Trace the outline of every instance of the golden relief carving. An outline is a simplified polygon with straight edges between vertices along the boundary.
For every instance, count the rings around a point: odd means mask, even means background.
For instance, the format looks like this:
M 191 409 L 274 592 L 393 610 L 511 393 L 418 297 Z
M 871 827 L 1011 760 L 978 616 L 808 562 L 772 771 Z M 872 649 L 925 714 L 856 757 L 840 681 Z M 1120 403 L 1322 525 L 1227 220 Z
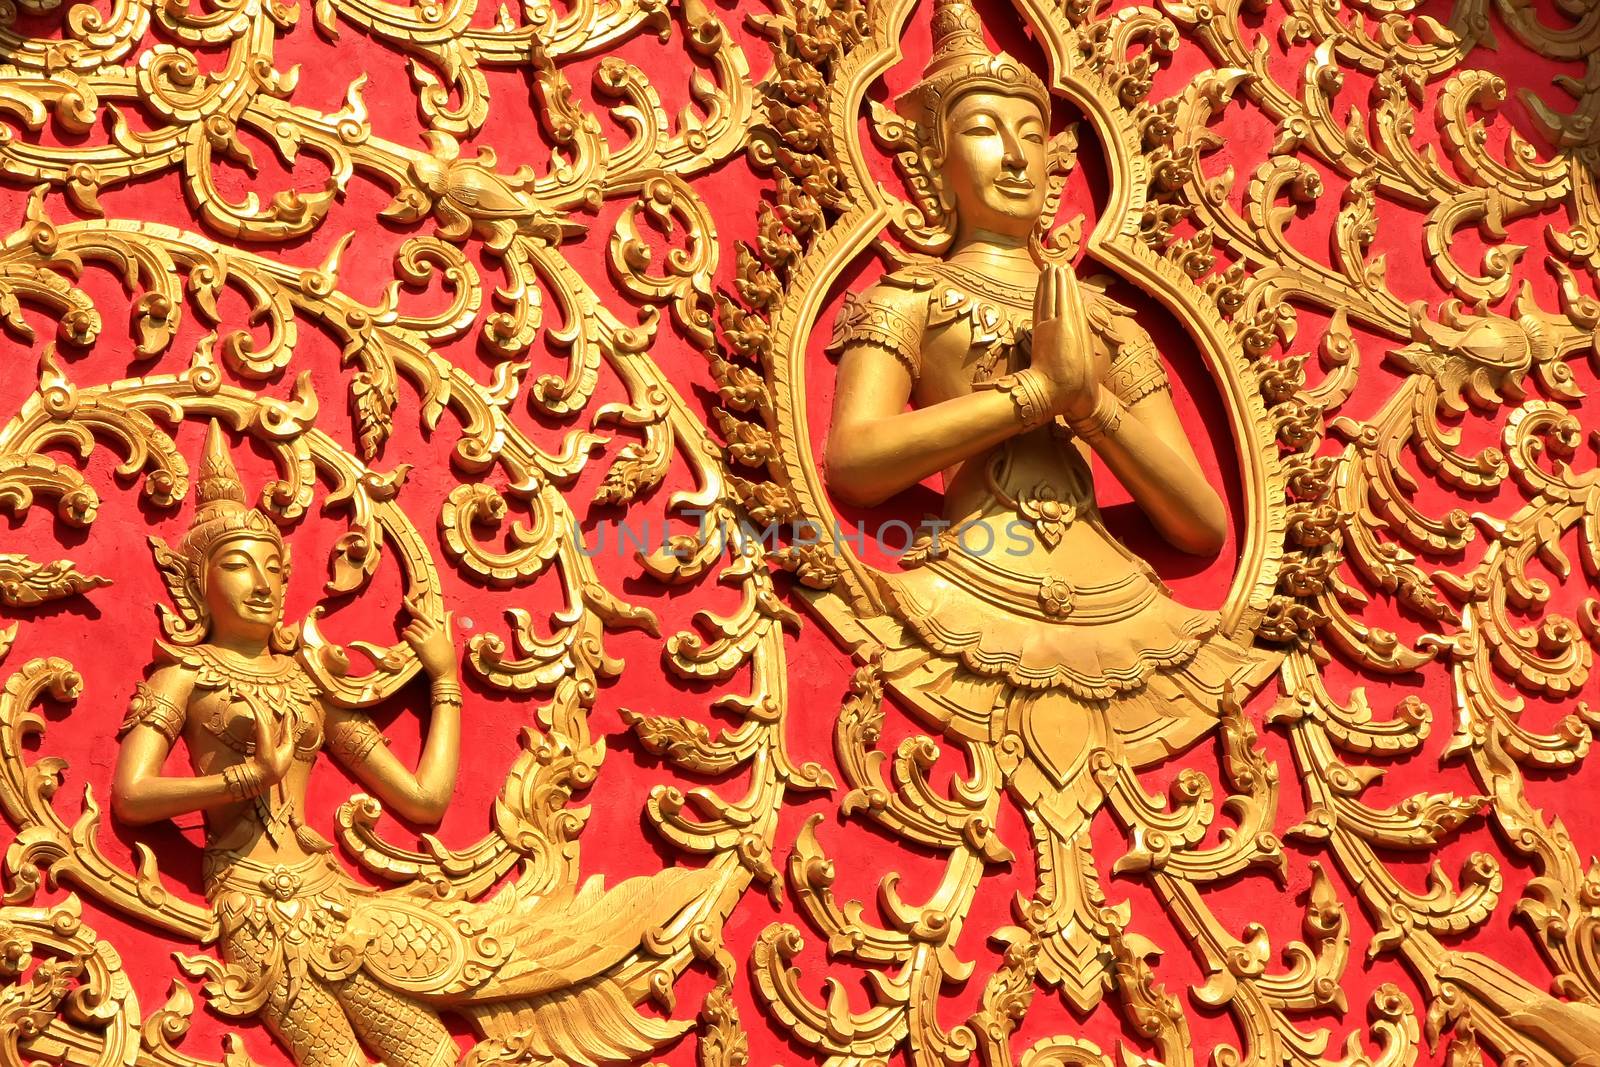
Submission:
M 170 640 L 159 645 L 163 663 L 136 691 L 125 720 L 112 809 L 125 823 L 142 824 L 200 808 L 206 815 L 205 879 L 223 961 L 179 957 L 186 971 L 204 979 L 214 1009 L 233 1018 L 259 1015 L 300 1065 L 360 1063 L 362 1044 L 390 1063 L 436 1065 L 458 1058 L 456 1043 L 429 1005 L 449 1005 L 471 1016 L 488 1037 L 557 1053 L 547 1034 L 569 1027 L 568 1018 L 606 1017 L 610 1052 L 641 1053 L 674 1034 L 672 1027 L 633 1016 L 621 991 L 613 983 L 585 984 L 636 949 L 645 930 L 666 925 L 718 878 L 714 870 L 670 870 L 605 891 L 592 881 L 575 895 L 542 884 L 534 868 L 484 904 L 469 902 L 446 885 L 422 894 L 404 888 L 376 894 L 349 878 L 328 855 L 332 846 L 308 824 L 304 810 L 311 765 L 326 748 L 385 803 L 413 821 L 437 821 L 450 797 L 457 770 L 462 695 L 448 621 L 429 618 L 415 601 L 403 637 L 432 681 L 432 712 L 420 760 L 414 772 L 397 762 L 366 715 L 325 701 L 308 672 L 292 658 L 295 638 L 281 626 L 289 554 L 270 517 L 248 506 L 215 420 L 194 485 L 199 508 L 178 549 L 152 543 L 177 608 L 163 620 Z M 194 777 L 165 776 L 160 768 L 178 736 L 186 741 Z
M 1570 360 L 1598 357 L 1600 20 L 1574 7 L 1558 29 L 1511 0 L 1468 0 L 1444 24 L 1401 3 L 1286 3 L 1277 37 L 1305 61 L 1297 86 L 1237 3 L 1144 8 L 1022 0 L 1015 8 L 1045 56 L 1038 68 L 991 48 L 979 10 L 963 0 L 780 0 L 747 22 L 772 48 L 771 72 L 756 74 L 735 35 L 703 1 L 607 0 L 480 15 L 475 4 L 229 3 L 208 10 L 123 0 L 103 9 L 38 2 L 0 13 L 0 176 L 34 191 L 0 251 L 0 319 L 26 345 L 49 319 L 35 389 L 0 431 L 0 502 L 19 516 L 38 506 L 93 537 L 107 488 L 76 462 L 108 450 L 153 510 L 195 509 L 183 541 L 151 546 L 167 591 L 158 664 L 128 697 L 109 816 L 128 826 L 205 812 L 204 902 L 178 891 L 142 842 L 129 868 L 106 851 L 100 798 L 67 818 L 41 703 L 103 704 L 71 661 L 51 654 L 12 664 L 0 692 L 0 808 L 11 828 L 0 929 L 0 1060 L 241 1067 L 271 1054 L 248 1029 L 216 1053 L 182 1046 L 202 995 L 217 1014 L 260 1024 L 298 1064 L 443 1063 L 462 1054 L 442 1016 L 468 1019 L 473 1063 L 646 1061 L 696 1026 L 675 1009 L 680 976 L 698 962 L 716 979 L 697 1012 L 700 1063 L 746 1064 L 753 1054 L 741 997 L 821 1063 L 1109 1065 L 1117 1054 L 1076 1033 L 1017 1039 L 1028 1013 L 1114 1005 L 1126 1025 L 1122 1063 L 1204 1062 L 1191 1005 L 1159 977 L 1161 953 L 1189 952 L 1207 978 L 1188 997 L 1237 1029 L 1217 1063 L 1484 1063 L 1582 1064 L 1600 1036 L 1597 875 L 1559 819 L 1534 804 L 1528 776 L 1583 765 L 1596 719 L 1588 702 L 1600 600 L 1557 605 L 1553 585 L 1600 574 L 1600 506 Z M 656 586 L 735 585 L 738 603 L 662 640 L 666 676 L 713 685 L 734 726 L 623 709 L 627 729 L 662 765 L 642 817 L 687 863 L 607 889 L 582 877 L 577 799 L 612 768 L 590 722 L 599 687 L 623 676 L 612 635 L 662 626 L 585 553 L 573 481 L 606 449 L 594 504 L 629 517 L 671 482 L 672 543 L 637 560 Z M 1094 492 L 1118 481 L 1174 549 L 1214 555 L 1229 521 L 1190 448 L 1145 311 L 1115 297 L 1140 291 L 1192 338 L 1217 389 L 1240 463 L 1239 567 L 1218 611 L 1187 607 L 1103 522 Z M 530 699 L 519 753 L 476 843 L 403 845 L 383 836 L 383 811 L 433 823 L 452 797 L 463 692 L 440 564 L 505 599 L 507 627 L 467 638 L 463 658 L 476 685 Z M 298 103 L 289 41 L 304 16 L 325 40 L 354 32 L 409 59 L 420 142 L 375 133 L 361 73 L 332 112 Z M 326 598 L 361 597 L 392 563 L 410 622 L 351 647 L 372 661 L 363 674 L 310 616 L 284 618 L 290 535 L 320 512 L 348 526 L 333 544 Z M 790 752 L 786 588 L 857 660 L 833 727 L 833 773 Z M 860 820 L 944 863 L 931 894 L 911 900 L 887 859 L 876 912 L 840 895 L 823 814 L 786 839 L 780 820 L 795 793 L 827 793 L 841 822 Z M 323 231 L 357 182 L 391 196 L 380 217 L 404 231 L 389 287 L 369 304 L 344 291 L 350 237 L 312 266 L 265 246 Z M 1515 134 L 1495 151 L 1484 127 L 1507 87 L 1468 58 L 1500 32 L 1547 59 L 1588 63 L 1568 106 L 1527 98 L 1547 151 Z M 851 548 L 834 505 L 879 504 L 937 472 L 945 530 L 883 570 Z M 1037 882 L 1018 904 L 968 1019 L 949 1019 L 946 993 L 978 972 L 961 937 L 980 888 L 1027 850 Z M 184 944 L 165 1006 L 143 1005 L 84 906 L 133 918 Z M 1274 945 L 1265 922 L 1230 927 L 1207 898 L 1219 885 L 1305 869 L 1301 937 Z M 0 601 L 12 611 L 97 594 L 106 579 L 15 541 L 0 556 Z M 509 168 L 483 142 L 495 69 L 526 77 L 549 163 Z M 84 267 L 109 267 L 129 292 L 132 347 L 125 376 L 80 383 L 60 354 L 110 342 Z M 695 180 L 743 154 L 768 183 L 752 243 L 725 247 Z M 1424 1000 L 1380 982 L 1365 1005 L 1372 1055 L 1322 1028 L 1348 1010 L 1353 901 L 1371 923 L 1367 957 L 1405 970 Z M 411 418 L 449 447 L 455 480 L 434 516 L 415 515 L 390 439 Z M 1441 302 L 1405 302 L 1372 250 L 1389 204 L 1409 209 Z M 422 674 L 431 680 L 426 739 L 415 769 L 395 758 L 369 715 Z M 180 185 L 203 233 L 107 215 L 111 194 L 164 175 Z M 241 195 L 218 175 L 269 148 L 287 165 L 315 159 L 323 187 Z M 682 49 L 691 105 L 676 116 L 621 46 L 648 34 Z M 1056 217 L 1071 170 L 1088 151 L 1104 153 L 1110 188 L 1093 226 Z M 1242 101 L 1275 127 L 1265 161 L 1220 160 L 1216 123 Z M 1550 971 L 1531 976 L 1474 948 L 1470 935 L 1513 912 Z M 1486 820 L 1506 858 L 1479 850 L 1417 889 L 1392 854 L 1432 858 Z M 705 357 L 717 390 L 709 419 L 651 351 L 673 337 Z M 835 961 L 870 973 L 864 1011 L 834 975 L 819 1002 L 795 961 L 818 934 Z M 366 787 L 325 820 L 306 810 L 306 778 L 326 752 Z M 1466 767 L 1472 787 L 1369 800 L 1381 774 L 1428 772 L 1447 759 Z M 753 884 L 798 913 L 737 946 L 723 926 Z M 296 352 L 316 333 L 339 348 L 347 430 Z M 911 34 L 935 45 L 917 84 L 888 106 L 872 95 Z M 1113 874 L 1143 883 L 1182 944 L 1162 944 L 1110 888 Z M 224 430 L 272 458 L 277 473 L 250 506 Z M 574 266 L 568 243 L 599 238 L 623 312 Z M 1156 71 L 1181 48 L 1211 63 L 1173 98 L 1153 99 Z M 1527 219 L 1544 221 L 1554 299 L 1528 282 Z M 1381 686 L 1424 669 L 1448 679 L 1448 710 Z M 1311 250 L 1292 226 L 1296 204 L 1331 213 L 1331 251 Z M 771 546 L 732 537 L 744 520 L 819 533 Z M 808 395 L 823 348 L 838 360 L 832 413 Z M 882 277 L 828 308 L 844 272 L 876 257 Z M 1464 412 L 1495 419 L 1497 446 L 1463 444 Z M 1370 80 L 1367 110 L 1335 112 L 1343 79 Z M 449 354 L 465 338 L 494 362 L 487 382 Z M 1088 834 L 1107 815 L 1128 845 L 1110 856 Z M 918 731 L 885 752 L 888 717 L 908 710 Z M 599 56 L 590 100 L 572 82 L 573 61 Z M 518 420 L 524 409 L 563 429 L 554 447 Z M 195 474 L 176 438 L 210 428 Z M 1465 501 L 1439 511 L 1415 490 L 1426 480 Z M 1564 708 L 1548 729 L 1523 714 L 1541 696 Z M 1380 597 L 1399 605 L 1412 633 L 1365 609 Z M 531 353 L 549 342 L 567 363 L 540 373 Z M 585 234 L 607 202 L 618 205 L 609 234 Z M 1300 319 L 1318 319 L 1316 344 L 1294 351 Z M 1285 789 L 1303 796 L 1303 819 L 1280 817 Z M 1162 798 L 1139 775 L 1156 767 L 1172 779 Z M 1074 274 L 1079 248 L 1111 278 Z M 162 770 L 181 738 L 189 773 Z
M 1262 751 L 1256 722 L 1222 692 L 1178 701 L 1202 714 L 1220 749 L 1222 779 L 1181 771 L 1168 802 L 1147 795 L 1134 773 L 1140 759 L 1085 693 L 1043 744 L 1022 713 L 997 723 L 984 673 L 1019 687 L 1024 655 L 1083 603 L 1072 577 L 1023 569 L 1097 526 L 1085 471 L 1066 492 L 1004 492 L 1022 442 L 1083 441 L 1122 479 L 1131 466 L 1111 443 L 1160 386 L 1118 350 L 1149 351 L 1088 306 L 1067 316 L 1083 371 L 1061 365 L 1036 328 L 1076 285 L 1033 220 L 1049 187 L 1048 100 L 1016 62 L 987 53 L 958 3 L 935 5 L 935 55 L 921 91 L 946 103 L 967 78 L 966 111 L 990 115 L 964 131 L 994 145 L 984 182 L 928 121 L 916 89 L 891 113 L 865 94 L 893 58 L 911 6 L 800 5 L 773 28 L 780 71 L 751 158 L 775 172 L 777 207 L 742 260 L 740 298 L 720 307 L 732 349 L 758 366 L 758 382 L 730 360 L 723 394 L 753 419 L 726 433 L 729 458 L 766 476 L 736 485 L 753 515 L 804 524 L 822 538 L 781 552 L 826 623 L 865 660 L 840 721 L 836 754 L 852 788 L 844 809 L 950 857 L 939 892 L 919 904 L 894 900 L 881 930 L 830 893 L 831 864 L 815 834 L 802 838 L 790 873 L 809 922 L 839 957 L 895 968 L 869 1013 L 809 1000 L 792 965 L 804 935 L 795 927 L 770 928 L 757 961 L 773 1014 L 822 1054 L 867 1059 L 904 1047 L 915 1062 L 1012 1062 L 1008 1039 L 1040 980 L 1081 1007 L 1114 988 L 1126 1018 L 1171 1065 L 1197 1060 L 1183 1006 L 1150 979 L 1151 945 L 1102 896 L 1103 868 L 1145 877 L 1213 978 L 1195 996 L 1234 1015 L 1245 1041 L 1226 1061 L 1313 1062 L 1329 1039 L 1300 1030 L 1296 1015 L 1339 1004 L 1350 939 L 1335 882 L 1317 866 L 1303 941 L 1285 948 L 1292 970 L 1275 974 L 1264 928 L 1231 931 L 1208 910 L 1203 887 L 1249 869 L 1282 870 L 1289 860 L 1277 835 L 1322 848 L 1378 925 L 1371 952 L 1399 954 L 1431 997 L 1426 1036 L 1466 1063 L 1479 1046 L 1549 1064 L 1575 1056 L 1584 1019 L 1490 959 L 1449 946 L 1506 904 L 1499 862 L 1476 852 L 1454 883 L 1441 872 L 1418 894 L 1388 870 L 1380 849 L 1433 850 L 1489 804 L 1499 827 L 1545 870 L 1518 905 L 1559 965 L 1555 993 L 1585 1003 L 1594 997 L 1562 922 L 1580 917 L 1586 876 L 1563 829 L 1527 804 L 1516 764 L 1566 766 L 1581 758 L 1590 733 L 1581 702 L 1555 735 L 1530 735 L 1501 695 L 1505 681 L 1533 693 L 1576 694 L 1588 676 L 1595 599 L 1579 621 L 1553 616 L 1529 631 L 1506 610 L 1538 611 L 1550 593 L 1525 570 L 1535 555 L 1569 575 L 1561 533 L 1590 528 L 1590 478 L 1567 466 L 1577 443 L 1569 357 L 1592 347 L 1592 306 L 1575 274 L 1588 270 L 1564 224 L 1550 228 L 1562 300 L 1546 309 L 1525 289 L 1507 314 L 1447 304 L 1437 316 L 1394 299 L 1369 254 L 1379 194 L 1432 209 L 1423 236 L 1439 282 L 1473 303 L 1507 297 L 1519 247 L 1494 246 L 1483 277 L 1456 266 L 1450 235 L 1474 222 L 1503 238 L 1502 222 L 1592 187 L 1592 140 L 1545 164 L 1513 133 L 1508 166 L 1486 155 L 1462 102 L 1493 103 L 1493 79 L 1464 71 L 1439 96 L 1440 126 L 1462 172 L 1451 176 L 1405 141 L 1413 110 L 1404 81 L 1451 70 L 1477 38 L 1435 25 L 1429 45 L 1373 39 L 1297 4 L 1285 25 L 1289 41 L 1320 43 L 1300 97 L 1280 89 L 1232 8 L 1168 6 L 1218 63 L 1175 100 L 1146 104 L 1152 64 L 1178 46 L 1173 24 L 1152 11 L 1020 5 L 1051 61 L 1057 89 L 1081 111 L 1109 157 L 1110 201 L 1087 246 L 1097 260 L 1161 301 L 1193 335 L 1219 384 L 1241 455 L 1246 502 L 1240 566 L 1218 625 L 1219 638 L 1279 663 L 1283 695 L 1267 721 L 1288 731 L 1309 810 L 1298 827 L 1279 826 L 1280 769 Z M 1389 809 L 1359 800 L 1382 770 L 1345 759 L 1420 753 L 1434 713 L 1411 696 L 1386 720 L 1359 689 L 1341 704 L 1321 679 L 1331 653 L 1387 675 L 1451 654 L 1463 725 L 1453 748 L 1481 766 L 1482 796 L 1422 792 Z M 943 471 L 946 525 L 1010 509 L 1040 549 L 977 580 L 958 540 L 942 553 L 913 549 L 889 575 L 862 561 L 839 531 L 829 497 L 870 503 Z M 983 870 L 1012 854 L 993 834 L 1003 790 L 1024 809 L 1041 882 L 974 1017 L 950 1030 L 934 1014 L 942 986 L 971 968 L 952 951 Z M 1477 524 L 1495 540 L 1476 577 L 1423 569 L 1418 554 L 1455 552 L 1475 530 L 1462 511 L 1436 520 L 1411 503 L 1410 457 L 1449 486 L 1471 492 L 1512 477 L 1536 499 L 1522 513 Z M 829 348 L 842 354 L 825 467 L 810 449 L 806 359 L 822 292 L 871 246 L 889 263 L 876 287 L 846 296 Z M 1227 182 L 1206 173 L 1210 117 L 1243 90 L 1280 123 L 1280 137 L 1235 214 Z M 1318 176 L 1292 155 L 1303 147 L 1351 178 L 1327 267 L 1287 238 L 1281 199 L 1319 196 Z M 1375 418 L 1338 415 L 1363 369 L 1351 323 L 1389 334 L 1405 383 Z M 1370 1006 L 1382 1063 L 1423 1056 L 1417 1007 L 1396 986 L 1382 987 Z M 1375 140 L 1327 110 L 1341 57 L 1380 74 Z M 1359 581 L 1446 625 L 1412 641 L 1358 620 Z M 887 783 L 874 745 L 891 691 L 946 738 L 906 741 Z M 1439 416 L 1468 406 L 1508 408 L 1504 449 L 1465 455 Z M 985 242 L 961 233 L 962 207 L 991 221 L 1008 179 L 1021 220 L 975 270 L 961 266 Z M 1208 547 L 1172 515 L 1187 501 L 1171 476 L 1155 491 L 1129 486 L 1158 529 L 1179 547 Z M 1107 806 L 1133 846 L 1108 862 L 1072 841 L 1081 811 Z M 1313 385 L 1306 355 L 1277 356 L 1294 337 L 1293 299 L 1330 314 Z M 902 201 L 867 168 L 855 130 L 862 110 L 907 179 Z M 1016 772 L 1071 744 L 1084 751 L 1080 770 L 1051 765 L 1055 790 L 1027 788 Z M 1022 1061 L 1109 1062 L 1099 1050 L 1048 1039 L 1021 1053 Z M 925 783 L 951 747 L 974 772 L 948 800 Z M 1547 55 L 1572 54 L 1518 13 L 1518 36 Z M 1165 644 L 1135 611 L 1140 668 Z M 1085 649 L 1041 655 L 1051 672 Z M 1080 812 L 1051 802 L 1075 787 Z M 1219 806 L 1233 817 L 1214 845 Z M 1548 398 L 1525 400 L 1530 375 Z M 942 257 L 906 262 L 899 248 Z
M 1170 542 L 1188 552 L 1215 553 L 1224 535 L 1222 502 L 1204 477 L 1180 425 L 1154 346 L 1124 307 L 1081 286 L 1067 266 L 1034 262 L 1046 188 L 1050 98 L 1041 81 L 1008 56 L 988 53 L 974 9 L 958 0 L 941 0 L 933 12 L 934 55 L 922 80 L 899 99 L 900 134 L 944 223 L 942 258 L 913 261 L 847 302 L 829 348 L 841 353 L 827 452 L 828 485 L 837 497 L 871 505 L 942 470 L 948 534 L 860 592 L 882 608 L 855 621 L 882 649 L 876 661 L 890 688 L 949 734 L 987 747 L 1006 791 L 1030 816 L 1042 879 L 1027 926 L 1038 942 L 1037 973 L 1081 1011 L 1092 1009 L 1113 977 L 1111 947 L 1127 920 L 1104 904 L 1087 832 L 1116 774 L 1164 759 L 1211 729 L 1235 694 L 1275 666 L 1220 630 L 1218 617 L 1176 603 L 1147 567 L 1109 535 L 1095 505 L 1088 456 L 1098 456 Z M 1002 557 L 993 549 L 1009 536 L 1020 543 Z

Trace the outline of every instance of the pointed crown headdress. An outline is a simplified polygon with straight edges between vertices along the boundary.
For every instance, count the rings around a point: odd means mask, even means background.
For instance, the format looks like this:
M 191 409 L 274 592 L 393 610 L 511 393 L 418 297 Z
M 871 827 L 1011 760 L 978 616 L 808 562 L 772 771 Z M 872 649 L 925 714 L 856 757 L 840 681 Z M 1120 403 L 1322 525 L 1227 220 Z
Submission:
M 198 567 L 203 565 L 217 545 L 239 538 L 266 539 L 276 542 L 281 549 L 284 541 L 274 522 L 260 510 L 247 505 L 243 486 L 229 454 L 226 440 L 218 423 L 214 419 L 210 425 L 204 452 L 196 480 L 196 498 L 198 506 L 189 528 L 180 542 L 178 550 Z
M 921 80 L 895 100 L 896 110 L 902 119 L 915 127 L 924 144 L 942 151 L 944 112 L 956 97 L 972 91 L 989 91 L 1012 96 L 1023 96 L 1036 103 L 1047 124 L 1050 116 L 1050 94 L 1039 77 L 1009 54 L 991 52 L 984 38 L 980 18 L 968 0 L 935 0 L 931 24 L 934 49 Z
M 197 508 L 190 525 L 174 551 L 155 536 L 149 540 L 163 578 L 178 610 L 160 607 L 163 626 L 171 640 L 190 645 L 204 639 L 206 624 L 202 602 L 201 580 L 207 561 L 218 547 L 227 542 L 240 539 L 269 540 L 277 546 L 287 565 L 287 551 L 277 525 L 262 511 L 247 504 L 244 488 L 229 453 L 228 445 L 218 422 L 212 419 L 195 482 Z

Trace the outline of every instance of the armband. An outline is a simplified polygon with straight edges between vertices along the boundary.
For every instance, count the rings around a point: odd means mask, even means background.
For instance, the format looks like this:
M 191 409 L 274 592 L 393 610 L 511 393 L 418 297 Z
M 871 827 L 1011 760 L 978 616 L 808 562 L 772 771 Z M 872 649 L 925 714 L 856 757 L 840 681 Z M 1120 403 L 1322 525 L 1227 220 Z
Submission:
M 162 735 L 170 746 L 181 733 L 185 720 L 184 711 L 174 702 L 144 682 L 140 682 L 136 686 L 126 714 L 118 733 L 119 738 L 137 725 L 148 725 Z
M 328 732 L 328 742 L 333 753 L 347 766 L 353 766 L 365 761 L 373 748 L 385 741 L 382 733 L 366 718 L 350 718 L 331 726 Z
M 830 352 L 839 352 L 852 343 L 870 344 L 891 353 L 905 368 L 914 382 L 919 377 L 922 339 L 919 324 L 909 318 L 902 309 L 891 303 L 861 297 L 848 292 L 826 349 Z
M 1109 369 L 1105 381 L 1106 386 L 1121 399 L 1124 405 L 1131 406 L 1148 395 L 1171 388 L 1153 342 L 1146 335 L 1123 344 Z

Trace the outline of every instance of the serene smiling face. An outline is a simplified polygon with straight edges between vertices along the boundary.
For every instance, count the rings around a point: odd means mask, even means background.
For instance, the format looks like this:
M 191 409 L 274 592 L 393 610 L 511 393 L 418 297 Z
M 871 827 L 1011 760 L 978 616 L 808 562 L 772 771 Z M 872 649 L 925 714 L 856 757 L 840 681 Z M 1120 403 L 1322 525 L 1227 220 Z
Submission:
M 202 588 L 214 640 L 237 636 L 254 640 L 265 640 L 280 620 L 283 610 L 286 570 L 281 547 L 269 539 L 242 538 L 225 542 L 213 551 L 207 562 Z
M 954 201 L 960 228 L 967 233 L 985 231 L 1016 239 L 1026 238 L 1043 210 L 1046 191 L 1046 124 L 1037 104 L 1028 98 L 977 90 L 957 97 L 944 114 L 944 158 L 940 173 L 946 193 Z

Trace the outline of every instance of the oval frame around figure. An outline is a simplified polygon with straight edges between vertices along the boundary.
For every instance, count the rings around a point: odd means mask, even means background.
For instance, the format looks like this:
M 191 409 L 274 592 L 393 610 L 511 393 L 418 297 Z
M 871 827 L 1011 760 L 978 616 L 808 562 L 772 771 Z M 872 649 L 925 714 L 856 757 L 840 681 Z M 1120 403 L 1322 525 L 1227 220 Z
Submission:
M 817 238 L 794 267 L 772 323 L 771 383 L 774 402 L 774 473 L 793 499 L 795 521 L 811 526 L 836 575 L 805 593 L 827 627 L 866 661 L 881 682 L 942 732 L 970 742 L 1028 812 L 1042 871 L 1050 873 L 1034 923 L 1044 945 L 1040 972 L 1080 1010 L 1090 1010 L 1111 982 L 1108 961 L 1124 920 L 1104 905 L 1088 834 L 1089 822 L 1112 791 L 1138 787 L 1127 775 L 1170 757 L 1210 733 L 1275 672 L 1282 655 L 1254 647 L 1254 628 L 1276 593 L 1288 509 L 1284 474 L 1255 366 L 1209 296 L 1140 238 L 1153 167 L 1139 117 L 1122 101 L 1120 59 L 1129 47 L 1170 27 L 1155 13 L 1140 9 L 1110 18 L 1093 37 L 1037 3 L 1020 5 L 1055 71 L 1047 87 L 1081 111 L 1107 156 L 1109 199 L 1086 245 L 1089 256 L 1163 305 L 1195 342 L 1227 410 L 1241 475 L 1240 560 L 1224 605 L 1207 626 L 1181 634 L 1200 654 L 1157 667 L 1112 696 L 1083 703 L 1075 693 L 1042 683 L 981 679 L 930 633 L 939 625 L 915 617 L 895 588 L 905 580 L 870 566 L 843 536 L 808 429 L 823 413 L 808 411 L 807 365 L 830 291 L 887 227 L 915 240 L 924 214 L 876 181 L 860 138 L 871 86 L 898 62 L 914 0 L 898 0 L 872 12 L 869 38 L 838 60 L 822 103 L 829 156 L 849 207 Z M 1173 710 L 1172 722 L 1121 716 L 1127 694 L 1143 704 Z M 935 0 L 936 10 L 951 18 L 960 0 Z M 1025 403 L 1017 401 L 1024 434 L 1044 426 L 1027 421 Z M 999 65 L 1016 64 L 985 41 L 984 48 Z M 874 123 L 881 136 L 887 115 L 878 107 Z M 1143 618 L 1164 623 L 1161 611 Z
M 1096 142 L 1104 149 L 1108 188 L 1106 203 L 1085 243 L 1086 256 L 1163 305 L 1194 343 L 1223 403 L 1240 478 L 1242 508 L 1236 521 L 1239 561 L 1220 611 L 1224 633 L 1247 643 L 1277 590 L 1289 505 L 1275 426 L 1263 400 L 1258 365 L 1250 359 L 1233 327 L 1220 316 L 1211 297 L 1174 263 L 1150 248 L 1140 237 L 1141 217 L 1150 200 L 1152 160 L 1144 151 L 1140 121 L 1118 96 L 1117 56 L 1136 42 L 1171 30 L 1170 24 L 1150 10 L 1133 10 L 1110 18 L 1111 32 L 1091 41 L 1084 27 L 1071 26 L 1059 10 L 1037 0 L 1018 0 L 1016 7 L 1034 31 L 1050 65 L 1049 89 L 1082 113 L 1089 130 L 1079 149 Z M 782 307 L 773 318 L 771 372 L 776 437 L 773 464 L 794 499 L 797 516 L 816 525 L 814 532 L 839 567 L 839 580 L 826 590 L 804 590 L 823 620 L 848 644 L 870 642 L 859 621 L 886 611 L 870 566 L 843 539 L 808 428 L 817 413 L 810 411 L 807 368 L 816 331 L 831 328 L 823 313 L 832 288 L 886 229 L 912 230 L 920 217 L 915 207 L 878 182 L 859 134 L 869 88 L 902 59 L 900 44 L 918 0 L 894 0 L 875 11 L 876 48 L 864 43 L 840 60 L 824 103 L 832 157 L 851 207 L 826 230 L 794 267 Z

